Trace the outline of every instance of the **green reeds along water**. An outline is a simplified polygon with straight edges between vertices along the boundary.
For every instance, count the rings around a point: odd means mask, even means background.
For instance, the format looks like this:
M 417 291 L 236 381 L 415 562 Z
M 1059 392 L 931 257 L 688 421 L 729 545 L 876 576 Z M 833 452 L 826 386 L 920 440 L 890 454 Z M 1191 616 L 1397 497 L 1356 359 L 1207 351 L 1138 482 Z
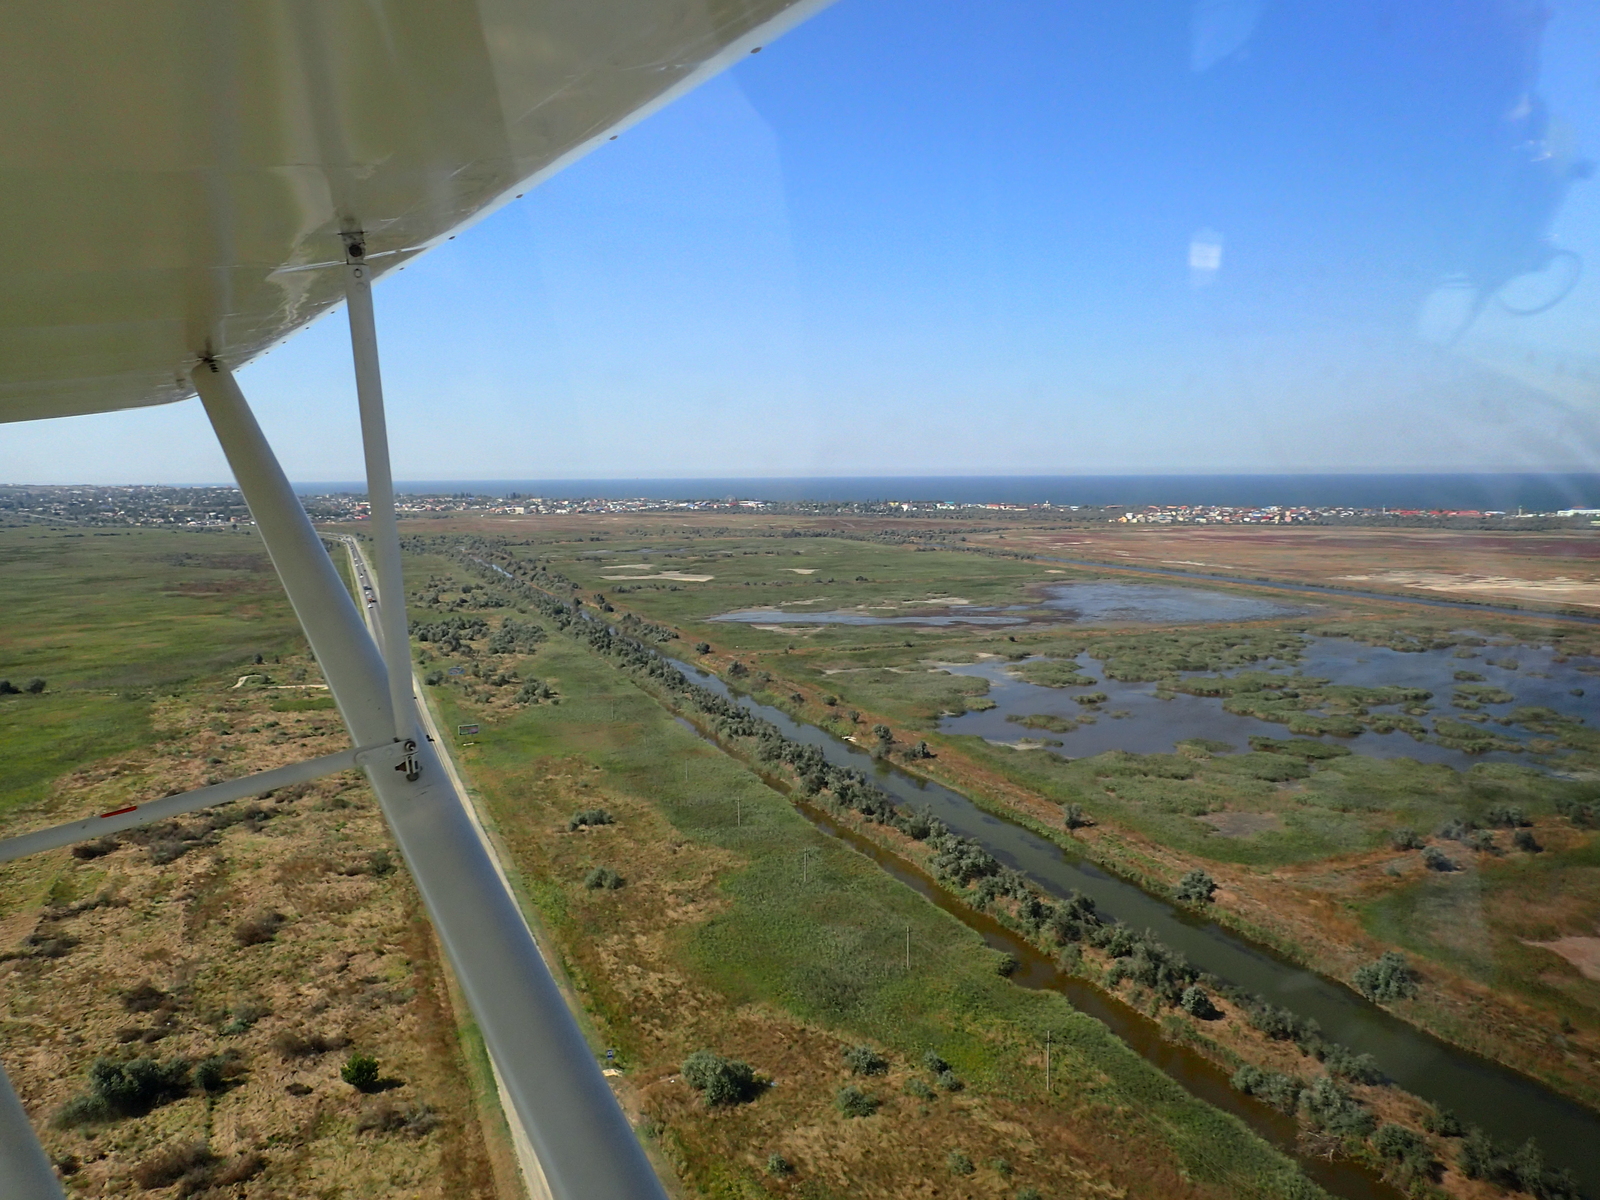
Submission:
M 1221 927 L 1068 855 L 1063 848 L 1012 822 L 983 811 L 950 789 L 909 776 L 817 728 L 797 722 L 781 711 L 735 694 L 716 678 L 681 663 L 676 665 L 691 681 L 725 695 L 777 727 L 784 736 L 818 747 L 832 763 L 856 767 L 907 808 L 927 810 L 957 834 L 975 839 L 1000 862 L 1021 871 L 1046 892 L 1059 897 L 1076 890 L 1092 898 L 1103 914 L 1137 929 L 1146 929 L 1202 969 L 1320 1024 L 1325 1036 L 1360 1053 L 1372 1053 L 1382 1071 L 1402 1088 L 1458 1114 L 1464 1122 L 1482 1127 L 1499 1143 L 1514 1145 L 1536 1138 L 1550 1164 L 1571 1171 L 1586 1191 L 1600 1194 L 1600 1159 L 1589 1151 L 1600 1142 L 1600 1116 L 1517 1073 L 1426 1034 L 1373 1005 L 1348 988 L 1303 969 Z

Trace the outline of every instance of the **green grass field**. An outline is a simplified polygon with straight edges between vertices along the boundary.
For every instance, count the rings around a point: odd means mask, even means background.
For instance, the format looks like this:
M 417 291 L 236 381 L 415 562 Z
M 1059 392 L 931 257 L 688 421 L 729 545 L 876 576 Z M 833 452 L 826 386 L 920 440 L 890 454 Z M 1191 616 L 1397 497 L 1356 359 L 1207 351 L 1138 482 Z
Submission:
M 52 779 L 90 761 L 137 747 L 150 739 L 149 706 L 152 696 L 261 654 L 269 658 L 302 644 L 297 625 L 255 533 L 143 530 L 114 533 L 12 527 L 0 531 L 0 610 L 6 614 L 0 645 L 0 676 L 19 686 L 36 677 L 48 682 L 43 695 L 0 696 L 0 742 L 7 747 L 0 775 L 0 813 L 43 798 Z
M 659 1011 L 607 978 L 596 950 L 623 936 L 628 905 L 691 888 L 700 860 L 672 852 L 673 845 L 692 845 L 718 861 L 715 910 L 680 926 L 672 937 L 672 961 L 732 1009 L 768 1008 L 849 1039 L 873 1041 L 907 1062 L 935 1049 L 978 1091 L 1067 1112 L 1096 1112 L 1116 1135 L 1232 1196 L 1291 1194 L 1308 1187 L 1292 1166 L 1234 1120 L 1199 1102 L 1055 994 L 1025 991 L 995 973 L 996 954 L 973 932 L 810 823 L 744 765 L 705 743 L 611 664 L 558 635 L 521 667 L 555 683 L 563 701 L 513 710 L 475 706 L 453 682 L 432 689 L 450 726 L 473 721 L 482 727 L 458 753 L 524 868 L 525 885 L 543 923 L 555 931 L 596 1019 L 598 1036 L 631 1064 L 659 1068 L 701 1044 L 717 1045 L 714 1023 Z M 566 810 L 602 802 L 618 815 L 625 851 L 611 834 L 582 841 L 561 833 Z M 595 865 L 617 868 L 630 878 L 628 889 L 616 894 L 584 888 L 582 879 Z M 1047 1029 L 1058 1047 L 1052 1097 L 1044 1097 L 1037 1056 Z M 764 1183 L 751 1173 L 717 1194 L 764 1195 Z M 928 1175 L 941 1174 L 944 1148 L 929 1149 Z M 802 1104 L 826 1111 L 832 1096 L 823 1093 Z M 552 800 L 555 775 L 574 782 Z M 908 931 L 912 969 L 904 966 Z

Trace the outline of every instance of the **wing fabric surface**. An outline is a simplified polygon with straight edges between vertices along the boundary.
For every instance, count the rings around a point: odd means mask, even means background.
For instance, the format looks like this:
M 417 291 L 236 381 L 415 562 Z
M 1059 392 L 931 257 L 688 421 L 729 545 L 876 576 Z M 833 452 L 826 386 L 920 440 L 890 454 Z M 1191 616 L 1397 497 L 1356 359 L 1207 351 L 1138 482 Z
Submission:
M 343 259 L 342 232 L 362 229 L 373 268 L 382 273 L 482 216 L 624 127 L 821 7 L 825 0 L 55 0 L 10 6 L 0 32 L 0 106 L 9 116 L 0 147 L 0 422 L 167 403 L 190 395 L 186 370 L 203 352 L 240 366 L 341 300 Z

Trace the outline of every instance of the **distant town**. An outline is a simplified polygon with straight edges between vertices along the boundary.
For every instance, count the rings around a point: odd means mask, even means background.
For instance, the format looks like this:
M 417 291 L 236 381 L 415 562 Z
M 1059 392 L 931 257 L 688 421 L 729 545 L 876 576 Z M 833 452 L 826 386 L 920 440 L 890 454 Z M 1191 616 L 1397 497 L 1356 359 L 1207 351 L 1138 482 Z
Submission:
M 1090 505 L 968 503 L 928 500 L 824 501 L 776 501 L 735 497 L 666 500 L 650 498 L 495 496 L 459 492 L 450 494 L 401 494 L 396 500 L 401 515 L 424 517 L 458 514 L 509 515 L 622 514 L 759 511 L 771 515 L 1031 519 L 1073 524 L 1200 525 L 1436 525 L 1461 528 L 1585 528 L 1600 525 L 1600 508 L 1576 508 L 1539 512 L 1445 509 L 1368 508 L 1348 506 Z M 0 485 L 0 525 L 49 525 L 115 527 L 222 528 L 252 524 L 249 511 L 236 487 Z M 318 522 L 362 521 L 368 516 L 368 502 L 363 494 L 343 492 L 301 497 L 307 511 Z

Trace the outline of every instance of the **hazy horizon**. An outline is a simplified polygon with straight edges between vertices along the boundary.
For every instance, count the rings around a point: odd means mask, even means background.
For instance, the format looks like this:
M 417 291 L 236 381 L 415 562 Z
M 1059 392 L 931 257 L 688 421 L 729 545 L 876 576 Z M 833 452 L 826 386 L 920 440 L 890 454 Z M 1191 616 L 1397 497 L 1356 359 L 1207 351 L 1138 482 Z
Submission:
M 581 478 L 557 479 L 398 479 L 397 492 L 415 495 L 541 496 L 562 499 L 702 500 L 728 497 L 785 502 L 854 502 L 902 500 L 1072 505 L 1162 504 L 1331 506 L 1546 511 L 1600 506 L 1600 473 L 1298 473 L 1078 474 L 1073 475 L 883 474 L 861 476 Z M 292 484 L 301 495 L 365 493 L 361 480 L 299 480 Z M 234 487 L 228 480 L 196 484 L 11 483 L 7 487 Z

